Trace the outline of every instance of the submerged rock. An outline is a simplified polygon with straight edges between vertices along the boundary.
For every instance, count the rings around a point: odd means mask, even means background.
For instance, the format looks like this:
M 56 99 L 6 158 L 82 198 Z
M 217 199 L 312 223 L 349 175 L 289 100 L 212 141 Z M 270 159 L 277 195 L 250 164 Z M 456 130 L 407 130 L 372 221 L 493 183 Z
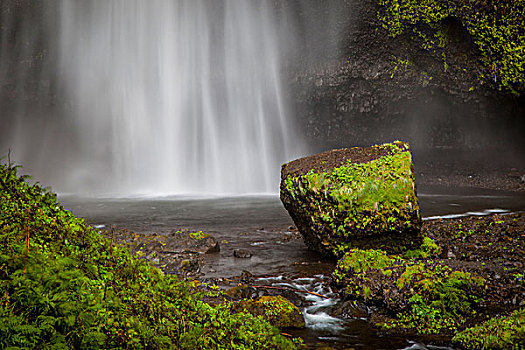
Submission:
M 232 307 L 232 311 L 237 312 L 247 312 L 255 316 L 261 316 L 271 324 L 281 329 L 286 328 L 305 328 L 305 321 L 300 311 L 293 303 L 281 296 L 263 296 L 256 300 L 242 300 L 236 303 Z
M 248 250 L 244 249 L 236 249 L 233 254 L 235 258 L 240 258 L 247 259 L 252 257 L 252 252 Z
M 339 257 L 352 248 L 370 248 L 381 249 L 391 252 L 399 252 L 406 248 L 416 247 L 421 243 L 420 238 L 421 219 L 417 197 L 411 155 L 408 144 L 397 141 L 393 143 L 373 146 L 368 148 L 337 149 L 283 164 L 281 174 L 280 198 L 309 247 L 326 255 Z

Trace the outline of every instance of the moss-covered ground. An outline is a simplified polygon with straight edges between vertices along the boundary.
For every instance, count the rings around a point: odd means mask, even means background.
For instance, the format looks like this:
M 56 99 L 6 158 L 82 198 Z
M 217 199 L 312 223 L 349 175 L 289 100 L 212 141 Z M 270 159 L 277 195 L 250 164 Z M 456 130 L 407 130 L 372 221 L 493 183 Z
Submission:
M 493 350 L 516 350 L 525 349 L 525 307 L 513 312 L 509 315 L 503 316 L 498 316 L 486 321 L 479 325 L 465 330 L 457 334 L 453 339 L 453 343 L 463 349 L 482 350 L 492 349 Z
M 114 348 L 139 349 L 292 349 L 296 347 L 295 342 L 282 336 L 278 330 L 259 317 L 243 313 L 232 314 L 229 303 L 213 306 L 202 301 L 203 297 L 195 282 L 181 280 L 172 275 L 165 275 L 146 260 L 134 258 L 128 250 L 117 247 L 59 204 L 54 194 L 38 185 L 30 185 L 25 177 L 18 176 L 16 166 L 0 164 L 0 348 L 21 349 L 104 349 Z

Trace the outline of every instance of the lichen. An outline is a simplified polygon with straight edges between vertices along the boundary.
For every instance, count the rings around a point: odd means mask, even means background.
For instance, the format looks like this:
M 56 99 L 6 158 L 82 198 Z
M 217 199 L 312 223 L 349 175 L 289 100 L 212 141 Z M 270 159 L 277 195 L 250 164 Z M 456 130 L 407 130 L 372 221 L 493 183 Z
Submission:
M 480 53 L 480 61 L 486 69 L 487 74 L 481 73 L 480 78 L 482 83 L 495 83 L 500 90 L 504 89 L 518 95 L 522 94 L 525 90 L 525 70 L 523 62 L 525 62 L 525 6 L 523 0 L 515 0 L 492 2 L 481 0 L 458 1 L 450 0 L 424 0 L 420 1 L 412 0 L 378 0 L 381 7 L 378 15 L 384 27 L 393 38 L 403 33 L 410 33 L 416 39 L 421 40 L 423 48 L 442 58 L 445 72 L 448 66 L 444 49 L 448 43 L 448 34 L 444 21 L 450 18 L 458 19 L 469 33 Z

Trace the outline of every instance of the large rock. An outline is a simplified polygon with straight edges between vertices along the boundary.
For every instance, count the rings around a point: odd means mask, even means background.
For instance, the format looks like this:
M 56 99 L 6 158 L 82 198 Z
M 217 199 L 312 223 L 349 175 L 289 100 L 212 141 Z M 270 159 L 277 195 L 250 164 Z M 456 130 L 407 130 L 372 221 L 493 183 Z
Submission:
M 397 141 L 390 144 L 377 145 L 367 148 L 338 149 L 296 160 L 283 165 L 281 173 L 280 197 L 302 235 L 306 244 L 312 249 L 329 256 L 341 256 L 351 248 L 369 248 L 382 249 L 389 252 L 398 252 L 406 248 L 413 248 L 420 245 L 421 217 L 416 192 L 411 155 L 408 144 Z

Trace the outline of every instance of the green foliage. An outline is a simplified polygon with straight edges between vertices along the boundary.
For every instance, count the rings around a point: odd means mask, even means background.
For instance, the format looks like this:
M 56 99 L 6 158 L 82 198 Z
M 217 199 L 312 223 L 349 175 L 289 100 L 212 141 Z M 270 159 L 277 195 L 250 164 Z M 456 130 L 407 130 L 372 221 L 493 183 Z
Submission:
M 274 326 L 281 328 L 287 328 L 291 327 L 296 328 L 304 328 L 305 322 L 300 310 L 292 303 L 288 300 L 281 296 L 263 296 L 256 300 L 243 300 L 235 304 L 232 308 L 235 311 L 245 311 L 255 316 L 260 316 Z
M 501 350 L 505 349 L 512 350 L 516 350 L 525 349 L 525 309 L 521 308 L 506 316 L 497 316 L 477 326 L 465 330 L 455 335 L 452 341 L 455 344 L 465 349 L 487 350 L 485 349 Z
M 408 258 L 428 258 L 438 256 L 441 252 L 441 247 L 436 244 L 434 240 L 428 237 L 424 237 L 423 242 L 420 249 L 413 250 L 409 250 L 403 255 Z
M 467 272 L 453 270 L 446 265 L 441 264 L 409 263 L 395 282 L 397 287 L 405 290 L 407 299 L 407 309 L 395 316 L 397 320 L 385 326 L 390 327 L 394 326 L 414 329 L 423 334 L 436 334 L 444 330 L 455 330 L 466 322 L 467 318 L 474 315 L 475 311 L 472 306 L 480 301 L 479 296 L 471 292 L 472 289 L 483 286 L 483 279 Z
M 411 0 L 378 0 L 382 7 L 379 16 L 384 28 L 394 37 L 411 30 L 413 34 L 422 40 L 424 50 L 434 50 L 437 55 L 444 55 L 439 49 L 445 48 L 448 41 L 448 35 L 442 21 L 449 18 L 455 18 L 459 20 L 470 34 L 480 53 L 480 60 L 490 74 L 480 76 L 482 82 L 495 82 L 500 89 L 505 89 L 516 94 L 522 94 L 525 89 L 525 29 L 525 3 L 521 0 L 511 0 L 494 2 L 483 0 L 425 0 L 421 1 Z M 428 28 L 434 34 L 428 35 L 419 28 Z M 446 57 L 442 56 L 444 61 L 444 71 L 448 68 Z
M 294 349 L 295 343 L 281 336 L 278 329 L 251 315 L 240 313 L 232 315 L 228 304 L 213 307 L 202 301 L 203 293 L 197 291 L 195 282 L 178 280 L 176 276 L 164 275 L 146 260 L 134 258 L 128 250 L 114 246 L 89 226 L 58 204 L 54 194 L 38 185 L 31 185 L 17 175 L 17 167 L 0 163 L 0 348 L 85 349 L 125 348 L 132 349 L 252 349 L 256 348 L 279 349 Z
M 348 295 L 359 299 L 370 300 L 375 303 L 382 303 L 394 313 L 392 321 L 381 324 L 384 328 L 401 328 L 414 329 L 422 334 L 437 334 L 444 330 L 455 331 L 469 319 L 475 315 L 475 307 L 481 299 L 483 279 L 468 272 L 454 270 L 443 263 L 424 260 L 404 259 L 398 256 L 389 256 L 384 251 L 376 250 L 363 250 L 353 249 L 339 261 L 332 277 L 337 284 L 344 286 Z M 426 244 L 435 252 L 434 244 L 427 240 Z
M 189 235 L 192 239 L 193 238 L 200 240 L 204 239 L 208 237 L 210 237 L 210 235 L 205 233 L 202 231 L 199 231 L 195 232 L 190 232 Z M 180 232 L 179 230 L 178 232 Z
M 380 269 L 391 266 L 395 260 L 387 255 L 383 250 L 372 250 L 374 249 L 367 250 L 353 249 L 339 260 L 333 275 L 332 275 L 336 283 L 341 283 L 350 276 L 365 273 L 371 269 Z

